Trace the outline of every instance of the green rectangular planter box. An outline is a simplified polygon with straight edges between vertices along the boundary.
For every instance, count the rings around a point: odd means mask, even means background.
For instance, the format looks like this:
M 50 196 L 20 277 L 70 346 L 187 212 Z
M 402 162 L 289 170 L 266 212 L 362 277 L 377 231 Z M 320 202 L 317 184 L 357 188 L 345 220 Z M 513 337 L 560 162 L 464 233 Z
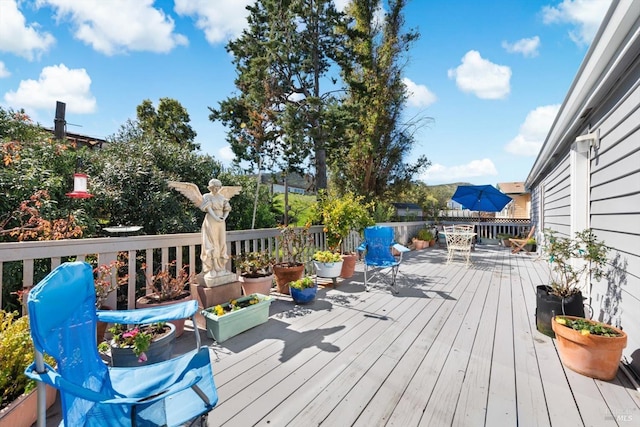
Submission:
M 260 300 L 258 303 L 220 316 L 214 315 L 214 307 L 206 308 L 200 312 L 206 318 L 207 336 L 214 339 L 218 342 L 222 342 L 238 334 L 254 327 L 260 324 L 267 322 L 269 315 L 269 307 L 272 300 L 271 297 L 256 293 L 243 297 L 237 299 L 238 303 L 256 297 Z M 230 303 L 223 303 L 222 307 L 228 307 Z

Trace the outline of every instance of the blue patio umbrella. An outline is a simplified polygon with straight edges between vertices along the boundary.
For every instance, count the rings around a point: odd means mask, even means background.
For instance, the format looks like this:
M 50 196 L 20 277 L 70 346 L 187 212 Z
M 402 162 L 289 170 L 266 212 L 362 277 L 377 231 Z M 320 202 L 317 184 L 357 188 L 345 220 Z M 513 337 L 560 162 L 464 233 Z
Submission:
M 458 186 L 451 200 L 459 203 L 465 208 L 474 211 L 497 212 L 501 211 L 512 199 L 491 185 L 482 185 L 472 186 Z

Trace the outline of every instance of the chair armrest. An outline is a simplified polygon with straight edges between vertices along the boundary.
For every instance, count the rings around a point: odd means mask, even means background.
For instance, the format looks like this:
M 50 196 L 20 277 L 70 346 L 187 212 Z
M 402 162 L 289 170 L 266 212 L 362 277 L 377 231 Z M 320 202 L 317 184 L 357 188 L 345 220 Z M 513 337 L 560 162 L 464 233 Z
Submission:
M 396 243 L 392 245 L 393 248 L 397 250 L 397 251 L 402 253 L 405 252 L 409 252 L 410 250 L 410 249 L 400 244 Z
M 194 315 L 198 309 L 198 304 L 196 300 L 190 300 L 169 305 L 129 310 L 97 310 L 96 313 L 99 321 L 110 323 L 129 324 L 143 324 L 188 318 Z
M 35 363 L 33 363 L 25 370 L 25 374 L 30 378 L 42 382 L 86 400 L 107 404 L 124 405 L 134 405 L 143 402 L 146 404 L 163 399 L 171 395 L 191 387 L 202 379 L 202 375 L 197 375 L 193 372 L 188 372 L 181 381 L 173 384 L 169 387 L 154 393 L 153 395 L 141 397 L 115 397 L 96 392 L 68 381 L 49 366 L 45 364 L 47 370 L 43 373 L 38 373 L 35 369 Z

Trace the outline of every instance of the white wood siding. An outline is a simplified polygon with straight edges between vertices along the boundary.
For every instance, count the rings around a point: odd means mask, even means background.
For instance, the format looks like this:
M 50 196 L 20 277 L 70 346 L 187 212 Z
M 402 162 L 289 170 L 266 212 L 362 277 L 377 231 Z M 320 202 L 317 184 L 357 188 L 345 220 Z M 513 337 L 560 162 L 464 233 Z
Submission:
M 571 193 L 570 182 L 570 170 L 569 157 L 567 154 L 563 159 L 549 175 L 545 178 L 543 182 L 545 190 L 544 211 L 544 227 L 552 229 L 558 232 L 559 234 L 568 236 L 570 233 L 570 197 Z

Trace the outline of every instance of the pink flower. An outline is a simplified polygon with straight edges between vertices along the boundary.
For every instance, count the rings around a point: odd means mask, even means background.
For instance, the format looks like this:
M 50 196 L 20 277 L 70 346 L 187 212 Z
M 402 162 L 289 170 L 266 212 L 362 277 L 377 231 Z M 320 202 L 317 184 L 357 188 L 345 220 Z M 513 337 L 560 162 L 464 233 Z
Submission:
M 139 333 L 139 329 L 137 328 L 134 329 L 126 332 L 122 334 L 122 338 L 133 338 Z
M 147 357 L 145 353 L 143 352 L 142 352 L 139 357 L 138 360 L 139 363 L 142 363 L 147 361 Z

